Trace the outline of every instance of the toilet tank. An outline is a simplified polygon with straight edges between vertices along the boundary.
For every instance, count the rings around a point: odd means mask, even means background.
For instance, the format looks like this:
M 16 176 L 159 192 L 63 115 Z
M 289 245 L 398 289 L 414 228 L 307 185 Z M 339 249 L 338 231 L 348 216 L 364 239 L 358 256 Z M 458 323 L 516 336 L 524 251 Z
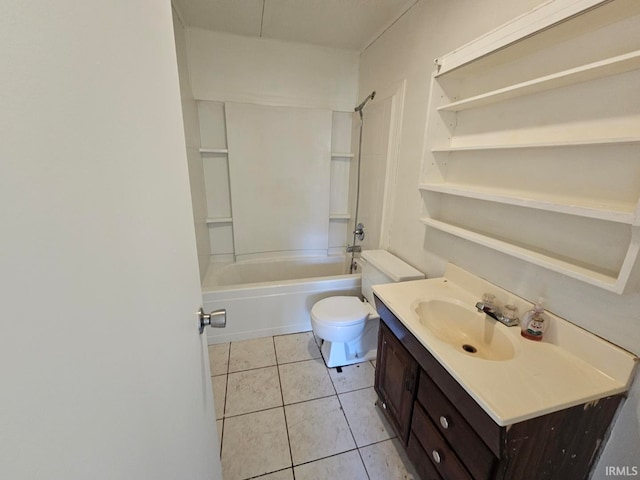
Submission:
M 375 305 L 372 286 L 374 285 L 421 279 L 425 278 L 424 274 L 385 250 L 366 250 L 362 252 L 362 284 L 362 292 L 364 296 L 371 305 Z

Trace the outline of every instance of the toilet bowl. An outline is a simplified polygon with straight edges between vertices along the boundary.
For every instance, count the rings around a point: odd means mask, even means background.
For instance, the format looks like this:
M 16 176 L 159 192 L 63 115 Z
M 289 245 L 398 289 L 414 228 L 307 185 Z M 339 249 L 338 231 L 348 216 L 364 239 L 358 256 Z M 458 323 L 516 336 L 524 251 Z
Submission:
M 314 305 L 311 312 L 311 318 L 313 330 L 322 339 L 333 342 L 348 342 L 354 339 L 363 332 L 368 315 L 375 315 L 376 314 L 369 304 L 361 301 L 358 297 L 350 296 L 336 296 L 321 300 Z
M 319 338 L 322 356 L 328 367 L 343 366 L 375 359 L 377 351 L 377 340 L 379 321 L 379 316 L 374 308 L 373 285 L 424 278 L 424 274 L 384 250 L 362 251 L 362 257 L 358 263 L 362 268 L 362 285 L 363 299 L 355 296 L 336 296 L 323 299 L 315 303 L 311 310 L 311 323 L 314 334 Z

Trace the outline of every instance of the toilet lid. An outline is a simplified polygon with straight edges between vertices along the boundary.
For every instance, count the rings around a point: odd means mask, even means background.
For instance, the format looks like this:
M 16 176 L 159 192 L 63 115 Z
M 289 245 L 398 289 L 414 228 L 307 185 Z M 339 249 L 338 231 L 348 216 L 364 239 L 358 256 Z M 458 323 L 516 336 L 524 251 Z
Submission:
M 367 304 L 362 302 L 358 297 L 350 296 L 334 296 L 319 301 L 312 307 L 311 314 L 317 320 L 327 324 L 333 324 L 341 326 L 346 326 L 361 322 L 366 319 L 369 312 Z

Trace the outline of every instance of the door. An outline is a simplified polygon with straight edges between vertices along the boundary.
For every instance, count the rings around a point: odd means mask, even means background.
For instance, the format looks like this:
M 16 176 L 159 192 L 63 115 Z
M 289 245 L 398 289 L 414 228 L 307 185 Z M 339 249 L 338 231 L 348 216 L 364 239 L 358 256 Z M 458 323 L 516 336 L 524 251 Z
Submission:
M 131 2 L 61 0 L 54 3 L 43 1 L 0 3 L 0 250 L 0 479 L 222 479 L 221 475 L 206 345 L 198 332 L 195 312 L 201 303 L 180 104 L 170 3 L 151 0 Z
M 417 363 L 410 354 L 381 320 L 379 334 L 375 378 L 375 389 L 382 402 L 382 406 L 400 438 L 406 446 L 408 440 L 418 367 Z

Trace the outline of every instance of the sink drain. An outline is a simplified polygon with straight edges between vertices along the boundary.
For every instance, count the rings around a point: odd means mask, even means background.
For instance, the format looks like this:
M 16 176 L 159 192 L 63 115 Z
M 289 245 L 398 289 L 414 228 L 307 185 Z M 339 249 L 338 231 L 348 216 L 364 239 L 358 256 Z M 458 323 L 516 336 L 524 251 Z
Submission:
M 469 353 L 473 353 L 472 354 L 477 352 L 477 350 L 474 346 L 467 344 L 463 344 L 462 347 L 462 349 Z

